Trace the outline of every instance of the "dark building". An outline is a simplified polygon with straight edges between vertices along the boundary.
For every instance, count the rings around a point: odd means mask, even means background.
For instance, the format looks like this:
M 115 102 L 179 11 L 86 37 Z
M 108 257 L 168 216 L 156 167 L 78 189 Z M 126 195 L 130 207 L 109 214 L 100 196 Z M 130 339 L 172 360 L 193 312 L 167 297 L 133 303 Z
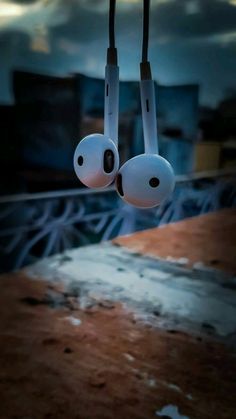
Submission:
M 7 187 L 2 189 L 2 193 L 11 192 L 61 189 L 67 187 L 78 187 L 79 183 L 75 177 L 72 163 L 74 150 L 80 138 L 90 133 L 103 131 L 104 96 L 104 80 L 77 74 L 62 78 L 49 76 L 21 71 L 14 71 L 12 78 L 12 86 L 15 102 L 15 106 L 1 106 L 1 153 L 2 168 L 6 166 L 7 176 Z M 198 85 L 168 86 L 157 86 L 157 112 L 160 147 L 160 153 L 165 157 L 170 160 L 176 173 L 187 173 L 193 171 L 193 145 L 197 138 L 198 114 Z M 139 82 L 120 82 L 119 145 L 121 162 L 144 151 L 139 86 Z M 10 180 L 12 176 L 18 180 L 10 185 Z

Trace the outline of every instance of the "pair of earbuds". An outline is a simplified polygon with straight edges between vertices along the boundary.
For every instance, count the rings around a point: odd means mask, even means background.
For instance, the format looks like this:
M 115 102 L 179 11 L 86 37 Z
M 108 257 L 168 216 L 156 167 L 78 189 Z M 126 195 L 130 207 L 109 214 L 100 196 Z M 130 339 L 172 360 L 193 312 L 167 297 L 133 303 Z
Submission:
M 89 188 L 103 188 L 109 185 L 115 180 L 116 189 L 121 199 L 127 203 L 140 208 L 151 208 L 159 205 L 172 193 L 175 183 L 175 178 L 173 170 L 169 162 L 158 154 L 158 144 L 155 97 L 155 87 L 152 78 L 150 64 L 147 60 L 149 24 L 149 0 L 144 0 L 143 38 L 142 59 L 140 66 L 140 90 L 145 152 L 128 160 L 119 169 L 118 136 L 119 79 L 119 68 L 117 64 L 117 53 L 114 40 L 114 26 L 115 0 L 110 0 L 110 14 L 109 27 L 110 43 L 107 53 L 107 62 L 105 72 L 104 134 L 91 134 L 82 139 L 77 146 L 74 155 L 74 170 L 80 181 Z

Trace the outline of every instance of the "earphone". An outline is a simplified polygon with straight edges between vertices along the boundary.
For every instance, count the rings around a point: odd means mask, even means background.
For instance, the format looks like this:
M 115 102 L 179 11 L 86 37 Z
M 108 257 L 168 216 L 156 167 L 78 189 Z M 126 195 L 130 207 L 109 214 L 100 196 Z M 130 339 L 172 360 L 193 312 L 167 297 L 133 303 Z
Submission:
M 140 65 L 140 72 L 141 76 L 140 87 L 141 102 L 143 126 L 145 153 L 134 157 L 123 164 L 116 177 L 116 188 L 119 195 L 124 201 L 134 206 L 141 208 L 151 208 L 160 205 L 173 191 L 175 183 L 175 178 L 173 170 L 169 162 L 158 154 L 158 143 L 156 117 L 155 90 L 154 83 L 152 79 L 150 63 L 148 61 L 149 12 L 150 4 L 150 0 L 143 0 L 144 11 L 143 24 L 143 32 L 142 61 Z
M 88 187 L 93 188 L 100 188 L 108 186 L 115 179 L 119 166 L 119 156 L 117 148 L 118 142 L 118 117 L 119 95 L 119 68 L 117 64 L 117 51 L 115 45 L 114 22 L 115 24 L 115 0 L 110 0 L 109 21 L 109 47 L 107 50 L 107 62 L 105 70 L 104 128 L 104 134 L 95 133 L 87 136 L 80 141 L 76 148 L 74 155 L 74 169 L 77 176 L 82 183 Z

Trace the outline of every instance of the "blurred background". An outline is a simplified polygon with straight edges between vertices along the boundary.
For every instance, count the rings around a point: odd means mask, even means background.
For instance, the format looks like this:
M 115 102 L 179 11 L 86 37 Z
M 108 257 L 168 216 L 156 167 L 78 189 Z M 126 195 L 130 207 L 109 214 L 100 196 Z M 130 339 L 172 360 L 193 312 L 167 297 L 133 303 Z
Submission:
M 103 131 L 104 91 L 104 71 L 108 41 L 108 1 L 100 0 L 21 0 L 15 1 L 0 1 L 0 173 L 0 272 L 15 269 L 38 259 L 72 247 L 93 243 L 222 208 L 236 206 L 235 170 L 236 146 L 236 0 L 152 0 L 150 22 L 150 56 L 156 87 L 157 117 L 160 145 L 160 154 L 170 161 L 177 177 L 177 185 L 173 196 L 159 208 L 146 211 L 133 208 L 120 201 L 112 186 L 102 191 L 85 189 L 75 176 L 72 163 L 74 150 L 79 140 L 89 133 Z M 121 78 L 119 134 L 121 163 L 144 150 L 139 89 L 139 69 L 142 29 L 142 2 L 138 0 L 117 0 L 116 34 Z

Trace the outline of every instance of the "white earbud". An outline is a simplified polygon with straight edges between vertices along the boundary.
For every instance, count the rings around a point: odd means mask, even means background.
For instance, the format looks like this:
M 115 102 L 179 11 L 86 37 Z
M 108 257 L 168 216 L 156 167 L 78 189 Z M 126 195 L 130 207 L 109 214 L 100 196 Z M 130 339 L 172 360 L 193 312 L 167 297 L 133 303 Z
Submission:
M 110 45 L 107 51 L 107 64 L 105 70 L 105 83 L 104 116 L 104 134 L 95 133 L 87 136 L 78 143 L 74 155 L 74 169 L 77 176 L 84 185 L 91 188 L 102 188 L 108 186 L 115 179 L 119 166 L 119 156 L 117 148 L 118 142 L 118 117 L 119 95 L 119 68 L 117 64 L 117 52 L 115 46 L 114 28 L 115 8 L 115 0 L 110 0 L 109 27 L 109 33 Z
M 158 154 L 157 128 L 156 121 L 155 92 L 154 87 L 154 83 L 152 79 L 145 79 L 140 81 L 140 86 L 143 126 L 145 147 L 145 153 L 134 157 L 126 162 L 120 169 L 116 178 L 116 186 L 118 193 L 122 199 L 128 203 L 141 208 L 150 208 L 160 205 L 172 192 L 174 188 L 175 182 L 174 172 L 169 162 Z M 142 63 L 141 65 L 141 76 L 150 73 L 144 69 L 142 72 Z
M 119 86 L 119 70 L 118 66 L 109 64 L 106 66 L 105 83 L 105 101 L 104 124 L 104 134 L 92 134 L 85 137 L 77 146 L 74 155 L 74 169 L 78 178 L 79 178 L 82 183 L 91 188 L 104 187 L 108 186 L 115 178 L 119 165 L 119 156 L 117 148 L 118 138 L 118 108 Z
M 151 208 L 159 205 L 172 193 L 175 183 L 175 179 L 173 169 L 167 160 L 158 155 L 158 145 L 156 117 L 155 88 L 152 78 L 150 64 L 148 60 L 149 15 L 150 4 L 150 0 L 143 0 L 143 6 L 144 10 L 143 17 L 143 31 L 142 60 L 140 66 L 141 78 L 140 87 L 143 127 L 145 149 L 145 153 L 134 157 L 126 162 L 120 169 L 116 178 L 116 185 L 117 191 L 121 198 L 128 203 L 141 208 Z

